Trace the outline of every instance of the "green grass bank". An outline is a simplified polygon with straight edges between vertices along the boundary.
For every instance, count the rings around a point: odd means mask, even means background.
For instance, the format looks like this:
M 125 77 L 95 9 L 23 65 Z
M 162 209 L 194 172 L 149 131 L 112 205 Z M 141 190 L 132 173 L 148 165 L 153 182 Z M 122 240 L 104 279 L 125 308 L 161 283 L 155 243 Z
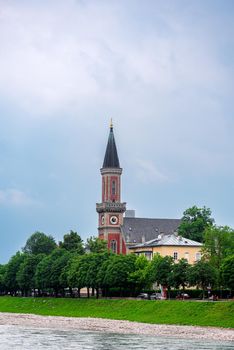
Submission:
M 234 301 L 222 302 L 170 301 L 155 301 L 133 300 L 122 299 L 117 300 L 103 299 L 98 300 L 92 299 L 34 298 L 8 297 L 0 297 L 0 312 L 23 313 L 42 315 L 74 317 L 93 317 L 133 321 L 156 324 L 198 325 L 199 326 L 213 326 L 229 328 L 234 328 Z

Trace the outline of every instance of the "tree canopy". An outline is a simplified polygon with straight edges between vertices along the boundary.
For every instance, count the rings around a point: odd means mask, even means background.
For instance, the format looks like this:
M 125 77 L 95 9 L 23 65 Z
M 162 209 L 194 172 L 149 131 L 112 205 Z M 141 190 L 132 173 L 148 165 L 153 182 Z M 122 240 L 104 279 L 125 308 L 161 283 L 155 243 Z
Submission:
M 59 290 L 64 288 L 67 286 L 62 284 L 61 273 L 62 275 L 63 270 L 69 262 L 71 255 L 69 252 L 64 249 L 56 249 L 48 256 L 44 257 L 40 262 L 37 267 L 35 275 L 36 284 L 39 289 L 43 289 L 52 288 L 57 296 Z
M 46 256 L 43 254 L 39 254 L 35 255 L 31 254 L 27 254 L 22 262 L 19 267 L 18 271 L 16 275 L 16 280 L 18 284 L 21 291 L 23 291 L 25 296 L 26 296 L 31 289 L 35 289 L 36 287 L 35 278 L 35 274 L 38 263 Z
M 191 286 L 195 286 L 196 285 L 202 288 L 203 292 L 203 300 L 204 298 L 204 293 L 205 289 L 209 286 L 213 287 L 215 284 L 217 276 L 217 272 L 216 270 L 209 262 L 200 260 L 202 261 L 198 261 L 195 265 L 191 266 L 190 267 L 188 273 L 188 280 Z
M 107 250 L 107 242 L 105 240 L 99 239 L 101 238 L 91 236 L 91 237 L 87 239 L 86 248 L 87 251 L 93 253 L 101 253 Z
M 73 252 L 79 255 L 85 254 L 84 253 L 84 248 L 83 241 L 77 232 L 71 230 L 70 233 L 64 235 L 63 240 L 64 241 L 59 242 L 59 247 L 64 249 L 70 252 Z
M 51 235 L 47 235 L 41 232 L 36 232 L 30 236 L 22 250 L 26 253 L 31 254 L 36 254 L 34 255 L 40 254 L 44 254 L 48 255 L 49 254 L 57 247 L 56 243 L 54 239 Z
M 16 293 L 20 288 L 16 278 L 18 272 L 20 268 L 21 263 L 23 262 L 26 256 L 26 255 L 19 252 L 18 252 L 13 256 L 12 256 L 10 260 L 6 266 L 5 275 L 5 284 L 8 291 L 12 294 Z
M 230 256 L 225 258 L 222 263 L 221 269 L 222 277 L 223 277 L 224 285 L 232 291 L 234 291 L 234 255 L 232 255 Z
M 188 282 L 188 271 L 189 265 L 186 259 L 180 259 L 177 264 L 174 264 L 172 268 L 172 272 L 170 280 L 172 286 L 176 288 L 179 288 L 181 285 L 183 289 L 184 290 Z
M 181 222 L 178 228 L 178 233 L 182 236 L 189 239 L 199 242 L 203 242 L 204 238 L 204 233 L 207 227 L 213 225 L 214 221 L 214 220 L 211 216 L 211 211 L 210 209 L 205 207 L 201 208 L 196 207 L 198 206 L 194 206 L 184 211 L 183 216 L 181 220 Z
M 154 257 L 150 266 L 150 274 L 152 282 L 155 283 L 155 281 L 158 285 L 160 284 L 165 287 L 170 288 L 171 284 L 171 276 L 173 263 L 173 259 L 171 256 L 167 256 L 163 257 L 161 255 L 157 254 Z
M 227 226 L 210 226 L 206 228 L 204 238 L 203 254 L 205 258 L 207 258 L 213 266 L 219 269 L 222 263 L 223 259 L 230 255 L 234 255 L 234 230 Z

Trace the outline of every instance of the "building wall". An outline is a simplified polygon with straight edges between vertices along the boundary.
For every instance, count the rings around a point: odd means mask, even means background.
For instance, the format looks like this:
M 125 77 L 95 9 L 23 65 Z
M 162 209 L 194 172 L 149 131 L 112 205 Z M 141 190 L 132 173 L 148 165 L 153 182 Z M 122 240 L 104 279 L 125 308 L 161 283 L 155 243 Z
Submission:
M 133 248 L 128 250 L 128 251 L 133 253 L 144 254 L 144 252 L 148 252 L 151 251 L 152 253 L 151 259 L 155 254 L 159 253 L 162 256 L 172 256 L 174 259 L 174 253 L 177 253 L 177 260 L 183 258 L 187 259 L 189 264 L 193 264 L 198 260 L 198 253 L 200 256 L 201 252 L 201 247 L 177 246 L 157 246 L 159 247 L 155 247 Z

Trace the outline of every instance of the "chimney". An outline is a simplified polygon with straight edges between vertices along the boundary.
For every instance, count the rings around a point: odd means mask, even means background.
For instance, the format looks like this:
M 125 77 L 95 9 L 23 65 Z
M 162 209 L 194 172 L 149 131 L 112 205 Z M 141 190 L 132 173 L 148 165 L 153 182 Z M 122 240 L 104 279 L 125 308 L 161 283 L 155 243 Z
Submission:
M 125 217 L 131 218 L 135 218 L 135 210 L 126 210 L 125 213 Z

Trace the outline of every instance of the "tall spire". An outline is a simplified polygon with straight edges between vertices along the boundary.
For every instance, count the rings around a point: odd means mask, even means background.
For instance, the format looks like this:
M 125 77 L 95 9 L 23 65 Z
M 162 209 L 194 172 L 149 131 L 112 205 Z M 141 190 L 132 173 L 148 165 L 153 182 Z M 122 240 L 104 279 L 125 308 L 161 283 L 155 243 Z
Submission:
M 113 130 L 113 126 L 112 119 L 111 120 L 110 127 L 110 131 L 107 145 L 106 150 L 105 156 L 103 164 L 103 168 L 120 168 L 120 167 L 117 150 L 116 146 L 115 141 Z

